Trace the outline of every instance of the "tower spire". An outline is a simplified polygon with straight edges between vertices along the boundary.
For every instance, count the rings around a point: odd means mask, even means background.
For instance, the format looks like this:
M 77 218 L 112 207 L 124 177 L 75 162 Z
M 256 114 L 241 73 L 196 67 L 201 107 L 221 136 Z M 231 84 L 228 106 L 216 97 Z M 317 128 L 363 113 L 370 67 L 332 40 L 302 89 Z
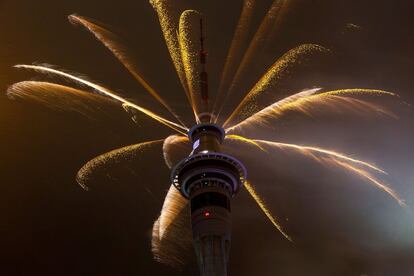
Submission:
M 211 121 L 211 115 L 209 112 L 209 106 L 208 83 L 208 75 L 206 71 L 206 63 L 207 53 L 204 48 L 204 39 L 203 20 L 204 19 L 200 18 L 200 50 L 199 54 L 200 60 L 200 81 L 201 103 L 201 114 L 199 114 L 199 118 L 201 123 L 207 123 Z

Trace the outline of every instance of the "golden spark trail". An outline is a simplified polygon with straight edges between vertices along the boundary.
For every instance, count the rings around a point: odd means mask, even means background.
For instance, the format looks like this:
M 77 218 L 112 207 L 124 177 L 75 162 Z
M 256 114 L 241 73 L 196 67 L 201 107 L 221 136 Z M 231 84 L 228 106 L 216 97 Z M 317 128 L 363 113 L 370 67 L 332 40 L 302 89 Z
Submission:
M 54 110 L 61 111 L 70 111 L 79 113 L 91 119 L 98 113 L 104 113 L 106 112 L 99 107 L 104 103 L 112 103 L 114 106 L 116 102 L 110 99 L 100 95 L 58 84 L 40 81 L 21 81 L 23 82 L 16 83 L 7 88 L 7 96 L 12 99 L 19 98 L 40 103 Z
M 170 6 L 169 0 L 149 0 L 154 9 L 157 13 L 162 32 L 171 58 L 181 83 L 191 106 L 191 98 L 187 84 L 185 72 L 182 60 L 180 48 L 177 33 L 178 28 L 172 15 L 170 11 Z
M 237 124 L 226 129 L 226 132 L 234 131 L 248 125 L 259 124 L 263 124 L 270 119 L 277 119 L 287 111 L 296 110 L 304 113 L 308 115 L 312 113 L 311 107 L 317 104 L 321 104 L 329 106 L 336 109 L 338 112 L 338 107 L 342 106 L 362 113 L 371 112 L 375 112 L 395 118 L 397 118 L 395 114 L 374 104 L 361 100 L 348 97 L 349 96 L 367 95 L 380 96 L 386 95 L 391 96 L 398 96 L 395 94 L 387 91 L 368 89 L 347 89 L 330 91 L 316 94 L 320 89 L 318 88 L 304 91 L 285 98 L 267 107 L 238 123 Z
M 339 107 L 355 112 L 362 114 L 369 112 L 373 112 L 379 114 L 385 115 L 396 119 L 398 118 L 394 113 L 384 108 L 377 104 L 371 103 L 367 101 L 355 98 L 343 96 L 345 94 L 341 94 L 341 96 L 337 96 L 333 91 L 327 94 L 323 93 L 307 97 L 300 99 L 295 102 L 289 103 L 285 105 L 278 110 L 273 110 L 274 115 L 280 116 L 285 112 L 291 110 L 303 112 L 305 114 L 311 116 L 312 114 L 312 108 L 317 104 L 326 106 L 331 108 L 335 112 L 340 112 Z M 387 92 L 382 94 L 385 95 L 391 95 Z M 353 94 L 352 90 L 349 94 Z
M 148 82 L 138 73 L 138 70 L 135 65 L 132 64 L 129 59 L 126 48 L 119 42 L 115 34 L 104 28 L 95 23 L 91 22 L 91 20 L 81 16 L 74 15 L 70 15 L 68 18 L 72 24 L 79 24 L 83 26 L 93 34 L 99 41 L 105 45 L 124 66 L 131 74 L 142 86 L 147 92 L 151 95 L 161 104 L 182 124 L 183 124 L 179 117 L 165 101 L 160 95 L 154 88 L 150 86 Z
M 80 83 L 92 88 L 107 96 L 124 104 L 126 104 L 147 115 L 148 116 L 161 123 L 182 134 L 186 135 L 188 129 L 180 125 L 163 118 L 152 112 L 125 99 L 119 96 L 112 91 L 104 87 L 99 85 L 67 73 L 58 70 L 43 66 L 31 65 L 15 65 L 14 67 L 18 68 L 22 68 L 29 69 L 37 71 L 44 73 L 49 73 L 61 76 Z
M 226 139 L 234 140 L 244 142 L 252 145 L 258 148 L 262 151 L 266 152 L 266 150 L 257 142 L 253 140 L 239 135 L 229 134 L 230 135 L 226 135 L 225 138 Z
M 159 140 L 156 140 L 145 142 L 116 149 L 98 156 L 88 162 L 78 171 L 76 179 L 79 185 L 86 190 L 89 190 L 87 183 L 90 178 L 93 171 L 108 164 L 108 162 L 117 163 L 135 156 L 141 151 L 148 147 L 155 145 L 164 141 L 163 139 Z
M 200 83 L 199 76 L 199 67 L 198 69 L 199 61 L 199 50 L 194 44 L 195 38 L 194 34 L 194 30 L 192 22 L 194 18 L 201 19 L 201 14 L 194 10 L 186 10 L 181 14 L 179 22 L 179 29 L 178 36 L 180 49 L 181 53 L 182 61 L 187 82 L 188 91 L 190 96 L 191 104 L 195 113 L 197 121 L 199 112 L 200 114 L 200 109 L 199 105 L 201 97 L 200 98 L 199 83 Z
M 386 172 L 372 164 L 356 159 L 347 156 L 343 154 L 337 152 L 316 147 L 306 146 L 302 146 L 294 144 L 281 143 L 264 140 L 258 140 L 254 139 L 252 140 L 260 144 L 268 145 L 272 147 L 283 148 L 287 148 L 294 149 L 306 155 L 317 158 L 314 153 L 324 154 L 334 158 L 340 159 L 366 167 L 383 174 L 387 174 Z
M 345 96 L 352 95 L 367 95 L 380 96 L 384 95 L 393 96 L 397 97 L 398 95 L 394 93 L 382 90 L 374 89 L 354 88 L 352 89 L 343 89 L 335 90 L 324 92 L 317 95 L 323 96 L 336 95 L 340 96 L 345 95 Z
M 233 93 L 243 74 L 250 64 L 255 54 L 260 50 L 264 40 L 270 36 L 271 36 L 271 31 L 274 30 L 276 25 L 279 24 L 279 16 L 282 10 L 288 1 L 289 0 L 274 0 L 272 4 L 267 12 L 254 36 L 249 45 L 232 80 L 230 85 L 225 99 Z M 218 113 L 220 114 L 223 107 L 223 103 L 222 105 Z
M 350 162 L 373 170 L 382 174 L 387 174 L 386 172 L 371 164 L 366 162 L 343 155 L 343 154 L 328 150 L 315 147 L 303 146 L 292 144 L 281 143 L 262 140 L 253 140 L 261 144 L 263 144 L 278 148 L 293 149 L 320 162 L 327 162 L 332 164 L 337 164 L 367 179 L 374 185 L 391 196 L 394 199 L 404 208 L 404 201 L 400 198 L 396 192 L 389 187 L 375 179 L 370 173 L 365 170 L 356 167 L 346 162 Z M 323 154 L 331 159 L 322 158 L 315 155 L 314 153 Z
M 249 181 L 245 181 L 244 185 L 246 189 L 260 208 L 270 221 L 285 238 L 292 242 L 292 240 L 285 232 L 282 227 L 277 221 L 277 220 L 270 211 L 267 207 L 265 202 L 264 201 L 259 195 L 253 186 Z
M 270 116 L 277 112 L 275 112 L 275 110 L 283 108 L 284 105 L 297 101 L 297 100 L 314 94 L 321 90 L 321 88 L 314 88 L 316 89 L 312 89 L 306 90 L 284 98 L 271 105 L 256 113 L 239 123 L 226 129 L 226 133 L 236 130 L 243 127 L 245 125 L 247 125 L 251 123 L 258 123 L 262 122 L 263 118 Z
M 268 36 L 270 31 L 274 26 L 278 20 L 279 14 L 284 5 L 286 4 L 287 0 L 274 0 L 271 6 L 267 12 L 260 25 L 252 40 L 249 45 L 247 50 L 243 57 L 240 65 L 233 79 L 229 90 L 231 91 L 232 89 L 238 81 L 244 71 L 249 64 L 257 50 L 262 45 L 264 40 Z
M 177 124 L 157 115 L 149 110 L 139 106 L 135 104 L 124 99 L 127 102 L 123 102 L 122 105 L 124 109 L 131 108 L 139 111 L 147 115 L 165 125 L 183 135 L 186 135 L 187 131 L 187 128 L 181 125 Z M 152 116 L 146 113 L 142 110 L 144 110 L 149 113 L 153 115 Z M 153 116 L 157 116 L 157 118 L 153 117 Z M 139 107 L 140 109 L 136 108 Z M 173 125 L 168 125 L 171 124 Z
M 253 11 L 256 4 L 256 0 L 244 0 L 242 10 L 230 47 L 228 51 L 219 86 L 215 99 L 212 114 L 215 114 L 216 109 L 218 104 L 221 99 L 221 95 L 226 91 L 229 85 L 230 79 L 235 72 L 237 64 L 236 61 L 241 57 L 242 53 L 242 46 L 248 37 L 248 28 L 251 23 Z
M 277 83 L 289 69 L 293 65 L 300 61 L 305 55 L 311 54 L 317 52 L 326 52 L 329 50 L 319 45 L 313 44 L 304 44 L 290 50 L 275 62 L 247 94 L 228 118 L 223 125 L 224 127 L 231 122 L 231 121 L 242 109 L 244 107 L 254 102 L 259 95 L 264 92 L 274 87 Z
M 380 189 L 384 191 L 397 201 L 400 206 L 403 207 L 407 207 L 406 203 L 401 199 L 395 191 L 386 185 L 380 182 L 370 173 L 366 171 L 351 165 L 349 163 L 338 161 L 340 160 L 335 160 L 336 163 L 341 166 L 355 173 L 361 177 L 366 179 L 372 183 Z

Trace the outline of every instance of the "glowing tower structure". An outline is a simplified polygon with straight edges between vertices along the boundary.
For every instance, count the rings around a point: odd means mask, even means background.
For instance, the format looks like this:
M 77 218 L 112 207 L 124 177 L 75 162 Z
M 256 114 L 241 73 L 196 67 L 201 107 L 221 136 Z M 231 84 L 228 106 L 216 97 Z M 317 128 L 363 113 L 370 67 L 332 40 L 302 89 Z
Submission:
M 200 60 L 202 67 L 200 75 L 201 96 L 203 112 L 199 117 L 200 122 L 189 131 L 188 135 L 193 146 L 190 156 L 180 162 L 174 169 L 171 176 L 173 185 L 179 190 L 184 197 L 190 200 L 192 233 L 201 276 L 226 276 L 231 238 L 231 200 L 238 192 L 246 178 L 246 170 L 242 163 L 235 158 L 220 151 L 221 145 L 224 139 L 225 133 L 221 127 L 215 124 L 211 124 L 211 116 L 208 112 L 208 98 L 207 75 L 205 69 L 206 53 L 203 47 L 203 38 L 201 35 L 201 43 Z M 201 32 L 203 24 L 200 20 Z

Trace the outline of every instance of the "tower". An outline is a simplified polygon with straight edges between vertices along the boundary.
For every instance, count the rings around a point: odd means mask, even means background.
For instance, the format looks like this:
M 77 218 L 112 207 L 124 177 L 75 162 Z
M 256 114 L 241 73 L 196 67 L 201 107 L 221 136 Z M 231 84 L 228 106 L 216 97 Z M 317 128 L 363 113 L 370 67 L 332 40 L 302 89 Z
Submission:
M 203 47 L 203 36 L 201 36 L 201 43 L 200 60 L 202 67 L 200 75 L 200 86 L 203 111 L 199 117 L 199 123 L 189 130 L 188 135 L 193 147 L 190 156 L 180 162 L 173 170 L 171 176 L 173 185 L 178 189 L 185 198 L 189 199 L 191 208 L 191 222 L 193 239 L 201 276 L 226 276 L 231 238 L 231 200 L 238 192 L 246 178 L 246 170 L 242 163 L 232 156 L 221 152 L 221 145 L 225 136 L 225 132 L 220 126 L 210 123 L 212 117 L 208 112 L 208 98 L 207 75 L 205 67 L 206 54 Z M 200 21 L 201 31 L 202 33 L 202 21 Z
M 182 195 L 190 200 L 191 212 L 191 222 L 194 244 L 200 269 L 201 276 L 226 276 L 231 237 L 231 200 L 237 193 L 241 187 L 246 177 L 246 170 L 241 162 L 229 155 L 220 152 L 220 146 L 224 136 L 224 132 L 222 128 L 216 125 L 208 123 L 202 123 L 193 127 L 188 134 L 193 145 L 193 151 L 189 157 L 181 161 L 172 172 L 172 183 L 180 191 Z

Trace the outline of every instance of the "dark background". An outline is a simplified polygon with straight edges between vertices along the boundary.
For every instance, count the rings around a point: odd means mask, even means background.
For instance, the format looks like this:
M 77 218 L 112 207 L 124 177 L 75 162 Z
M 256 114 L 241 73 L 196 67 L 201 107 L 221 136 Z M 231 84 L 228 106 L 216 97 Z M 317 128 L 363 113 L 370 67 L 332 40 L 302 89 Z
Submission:
M 11 83 L 32 78 L 35 74 L 19 71 L 10 67 L 19 63 L 45 62 L 84 74 L 132 98 L 144 93 L 113 56 L 88 33 L 81 28 L 72 26 L 67 20 L 67 15 L 75 13 L 93 18 L 108 24 L 124 39 L 136 55 L 137 64 L 148 80 L 158 88 L 173 106 L 185 111 L 182 94 L 166 49 L 155 12 L 147 1 L 51 1 L 5 0 L 0 3 L 0 88 L 3 92 L 0 96 L 0 249 L 1 275 L 195 275 L 193 265 L 180 272 L 154 262 L 150 250 L 150 235 L 152 224 L 159 212 L 168 183 L 168 172 L 163 163 L 161 154 L 148 154 L 140 169 L 143 173 L 136 180 L 138 186 L 86 193 L 75 182 L 76 171 L 88 160 L 106 151 L 141 141 L 163 138 L 170 132 L 148 121 L 137 126 L 122 118 L 93 121 L 84 118 L 78 114 L 54 112 L 41 106 L 7 99 L 5 92 Z M 365 209 L 352 208 L 353 202 L 360 199 L 332 189 L 332 194 L 326 193 L 327 202 L 319 207 L 326 211 L 348 202 L 350 206 L 337 221 L 316 220 L 323 231 L 309 233 L 305 225 L 313 219 L 307 207 L 314 205 L 310 195 L 294 210 L 303 223 L 294 233 L 300 241 L 291 245 L 280 236 L 259 212 L 235 223 L 230 269 L 233 275 L 414 275 L 414 248 L 413 215 L 408 211 L 402 211 L 378 193 L 380 199 L 363 205 Z M 292 91 L 297 87 L 351 88 L 355 87 L 378 88 L 398 93 L 405 102 L 414 103 L 414 94 L 412 90 L 414 61 L 413 1 L 368 1 L 294 0 L 273 50 L 276 57 L 302 42 L 321 43 L 335 50 L 333 57 L 310 68 L 302 78 L 292 78 Z M 325 122 L 294 124 L 292 130 L 277 134 L 278 139 L 336 148 L 373 161 L 391 173 L 391 185 L 410 203 L 414 205 L 414 151 L 412 143 L 414 137 L 413 114 L 403 105 L 397 121 L 373 122 L 370 128 L 360 122 L 333 122 L 329 116 Z M 241 1 L 199 1 L 177 1 L 177 9 L 191 7 L 201 10 L 207 22 L 207 36 L 212 86 L 216 85 L 217 76 L 241 8 Z M 335 235 L 326 234 L 328 229 L 350 233 L 351 240 L 335 239 Z M 252 202 L 244 206 L 236 205 L 234 212 L 237 220 L 243 212 L 255 208 Z M 152 197 L 139 187 L 142 182 L 153 186 L 157 193 Z M 255 16 L 256 25 L 264 14 L 260 7 Z M 345 27 L 350 22 L 362 28 L 356 31 Z M 149 107 L 156 106 L 144 95 L 142 100 Z M 342 220 L 349 227 L 340 229 L 335 225 Z M 262 1 L 263 8 L 270 2 Z M 247 196 L 242 191 L 241 200 Z

